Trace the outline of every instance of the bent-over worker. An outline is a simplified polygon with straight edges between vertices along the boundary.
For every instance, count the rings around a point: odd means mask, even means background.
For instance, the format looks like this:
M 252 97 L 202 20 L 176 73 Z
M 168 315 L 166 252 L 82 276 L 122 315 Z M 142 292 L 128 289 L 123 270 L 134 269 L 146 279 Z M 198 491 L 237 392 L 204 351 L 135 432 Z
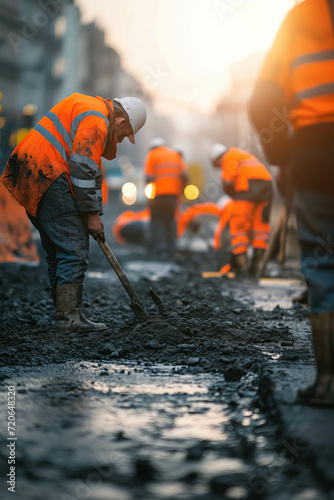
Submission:
M 56 328 L 62 330 L 83 331 L 102 330 L 107 328 L 103 323 L 93 323 L 84 317 L 81 311 L 83 284 L 84 276 L 88 266 L 89 236 L 104 241 L 104 228 L 100 217 L 103 213 L 102 206 L 102 189 L 101 156 L 111 160 L 116 157 L 117 146 L 126 136 L 134 144 L 134 135 L 146 122 L 146 108 L 140 100 L 132 97 L 111 100 L 74 93 L 57 104 L 42 118 L 36 126 L 19 144 L 10 156 L 1 179 L 3 183 L 21 205 L 25 208 L 31 221 L 40 233 L 42 245 L 47 254 L 48 271 L 51 289 L 56 311 Z
M 248 271 L 252 274 L 256 274 L 264 253 L 268 245 L 270 230 L 269 219 L 273 190 L 272 176 L 263 164 L 253 155 L 241 149 L 234 147 L 229 148 L 221 144 L 213 144 L 210 156 L 214 168 L 220 168 L 224 192 L 234 200 L 229 224 L 230 228 L 232 252 L 232 266 L 235 270 L 243 272 Z M 251 243 L 253 250 L 252 260 L 248 270 L 247 252 Z

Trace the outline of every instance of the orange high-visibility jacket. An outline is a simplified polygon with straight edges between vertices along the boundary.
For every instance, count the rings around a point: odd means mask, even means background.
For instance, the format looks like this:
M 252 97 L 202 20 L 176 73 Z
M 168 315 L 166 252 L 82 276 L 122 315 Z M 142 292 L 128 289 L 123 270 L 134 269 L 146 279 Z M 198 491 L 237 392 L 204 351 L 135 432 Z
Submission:
M 290 11 L 281 26 L 258 78 L 258 82 L 269 82 L 277 85 L 277 92 L 284 93 L 284 100 L 288 105 L 288 118 L 294 130 L 314 124 L 334 121 L 334 4 L 332 0 L 305 0 Z M 277 118 L 273 123 L 273 127 L 277 128 L 283 124 L 285 119 L 277 114 Z
M 95 98 L 77 93 L 74 93 L 57 104 L 42 118 L 36 126 L 16 147 L 8 161 L 1 179 L 3 183 L 21 205 L 32 215 L 36 216 L 39 201 L 45 192 L 50 186 L 62 173 L 66 174 L 77 203 L 78 211 L 83 212 L 102 210 L 102 186 L 101 159 L 108 141 L 109 159 L 115 158 L 117 150 L 115 120 L 112 104 L 99 97 Z
M 146 158 L 144 170 L 147 182 L 155 184 L 155 196 L 167 195 L 180 196 L 182 192 L 183 185 L 187 178 L 187 167 L 180 154 L 165 146 L 161 146 L 151 150 L 148 154 Z
M 260 202 L 271 198 L 272 194 L 272 176 L 263 164 L 253 155 L 239 148 L 231 147 L 227 151 L 222 157 L 221 168 L 221 176 L 224 184 L 229 185 L 233 188 L 233 192 L 227 192 L 234 200 L 246 200 L 256 202 Z

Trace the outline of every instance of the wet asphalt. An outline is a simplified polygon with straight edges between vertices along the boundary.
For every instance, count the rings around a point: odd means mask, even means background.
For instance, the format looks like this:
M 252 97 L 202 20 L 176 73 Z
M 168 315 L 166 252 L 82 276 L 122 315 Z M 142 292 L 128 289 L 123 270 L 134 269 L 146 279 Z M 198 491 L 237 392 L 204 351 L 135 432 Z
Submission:
M 91 262 L 85 285 L 83 308 L 88 318 L 105 322 L 109 330 L 98 334 L 56 334 L 53 329 L 53 307 L 49 292 L 45 268 L 2 266 L 0 282 L 1 351 L 0 366 L 0 410 L 2 445 L 0 451 L 1 499 L 14 496 L 7 489 L 8 458 L 7 401 L 8 385 L 16 389 L 16 499 L 166 500 L 253 499 L 332 500 L 334 488 L 330 473 L 334 447 L 327 447 L 324 434 L 333 435 L 332 420 L 326 410 L 313 410 L 312 415 L 293 402 L 297 386 L 315 375 L 307 308 L 291 304 L 291 296 L 301 289 L 295 264 L 284 274 L 288 281 L 282 282 L 202 278 L 201 271 L 215 270 L 215 255 L 182 251 L 172 259 L 150 258 L 145 249 L 118 246 L 113 242 L 110 230 L 111 214 L 107 224 L 107 238 L 150 315 L 149 322 L 138 324 L 129 307 L 129 300 L 94 241 L 91 245 Z M 148 292 L 150 285 L 159 293 L 167 308 L 166 315 L 160 315 Z M 298 423 L 306 417 L 319 437 L 314 441 Z M 322 435 L 322 453 L 316 445 Z M 323 432 L 316 425 L 322 419 Z

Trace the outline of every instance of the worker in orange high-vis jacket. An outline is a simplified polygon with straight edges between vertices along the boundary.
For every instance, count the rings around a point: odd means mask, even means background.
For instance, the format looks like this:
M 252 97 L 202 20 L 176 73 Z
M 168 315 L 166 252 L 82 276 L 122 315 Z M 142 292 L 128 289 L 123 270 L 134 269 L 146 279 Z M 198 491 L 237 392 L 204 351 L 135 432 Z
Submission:
M 107 329 L 104 324 L 91 322 L 82 315 L 81 308 L 84 276 L 88 266 L 89 236 L 104 241 L 104 228 L 100 217 L 103 213 L 102 206 L 102 188 L 101 157 L 111 160 L 116 156 L 118 144 L 126 137 L 134 144 L 134 135 L 146 122 L 146 108 L 140 100 L 132 97 L 111 100 L 74 93 L 57 104 L 43 117 L 35 127 L 16 147 L 8 161 L 1 179 L 3 183 L 16 199 L 26 210 L 30 219 L 40 234 L 43 247 L 46 251 L 50 284 L 56 309 L 56 328 L 61 330 L 86 331 Z
M 302 269 L 308 285 L 308 301 L 311 312 L 312 335 L 318 375 L 314 384 L 298 392 L 297 401 L 303 404 L 334 407 L 334 177 L 333 173 L 334 153 L 334 0 L 304 0 L 290 11 L 281 26 L 259 74 L 250 104 L 250 116 L 259 133 L 264 151 L 270 163 L 280 167 L 280 184 L 290 178 L 294 195 L 294 204 L 298 226 L 298 235 L 302 253 Z
M 260 262 L 267 247 L 270 231 L 269 219 L 273 190 L 272 176 L 266 168 L 256 157 L 245 151 L 235 147 L 228 148 L 221 144 L 213 144 L 210 156 L 214 168 L 220 168 L 224 192 L 234 200 L 229 224 L 230 228 L 232 251 L 232 265 L 235 270 L 243 272 L 249 271 L 252 275 L 256 275 Z M 252 244 L 253 250 L 252 260 L 248 268 L 247 253 L 249 245 Z
M 176 225 L 175 216 L 176 210 L 181 200 L 183 190 L 188 181 L 188 177 L 187 166 L 179 153 L 172 149 L 167 147 L 164 140 L 160 138 L 155 138 L 151 142 L 148 154 L 146 158 L 144 171 L 146 178 L 146 183 L 152 185 L 152 195 L 149 201 L 149 207 L 151 212 L 150 225 L 149 248 L 156 250 L 164 250 L 171 253 L 174 250 L 176 237 Z

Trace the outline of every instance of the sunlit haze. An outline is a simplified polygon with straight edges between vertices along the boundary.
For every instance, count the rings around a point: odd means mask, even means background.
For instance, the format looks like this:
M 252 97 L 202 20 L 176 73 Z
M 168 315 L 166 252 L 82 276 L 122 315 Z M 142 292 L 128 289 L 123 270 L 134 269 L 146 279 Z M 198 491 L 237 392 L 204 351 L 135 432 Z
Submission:
M 107 41 L 121 54 L 123 67 L 133 74 L 144 87 L 152 94 L 161 110 L 165 111 L 177 105 L 187 109 L 195 109 L 205 111 L 212 111 L 216 102 L 230 86 L 229 65 L 235 61 L 243 59 L 253 52 L 265 52 L 270 46 L 281 22 L 290 8 L 296 3 L 292 0 L 156 0 L 77 0 L 77 4 L 81 7 L 84 22 L 96 21 L 106 32 Z

